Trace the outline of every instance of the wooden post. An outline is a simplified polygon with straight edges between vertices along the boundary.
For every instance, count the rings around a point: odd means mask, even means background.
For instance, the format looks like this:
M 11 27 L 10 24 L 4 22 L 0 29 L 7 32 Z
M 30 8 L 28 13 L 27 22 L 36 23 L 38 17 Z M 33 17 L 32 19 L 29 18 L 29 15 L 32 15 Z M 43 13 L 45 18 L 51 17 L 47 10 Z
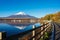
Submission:
M 47 31 L 46 27 L 47 27 L 45 24 L 45 31 Z
M 2 32 L 0 32 L 0 40 L 2 40 Z
M 31 36 L 35 36 L 35 30 L 33 30 L 33 35 Z M 33 29 L 35 29 L 35 25 L 33 25 Z M 34 40 L 35 40 L 35 38 L 31 39 Z
M 0 32 L 0 40 L 5 40 L 6 36 L 6 32 Z
M 43 31 L 44 27 L 41 27 L 42 33 L 41 31 L 41 35 L 43 35 Z M 40 37 L 43 39 L 43 36 Z

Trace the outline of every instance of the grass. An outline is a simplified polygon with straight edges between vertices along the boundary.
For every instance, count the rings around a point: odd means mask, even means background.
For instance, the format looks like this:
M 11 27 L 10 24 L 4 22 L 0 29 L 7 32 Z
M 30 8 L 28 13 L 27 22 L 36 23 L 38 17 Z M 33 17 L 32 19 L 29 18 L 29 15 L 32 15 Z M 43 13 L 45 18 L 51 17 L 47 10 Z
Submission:
M 45 32 L 44 37 L 44 38 L 39 39 L 41 40 L 47 40 L 49 37 L 49 33 L 47 32 Z
M 49 32 L 45 32 L 43 37 L 45 38 L 40 38 L 40 40 L 49 40 L 49 39 L 51 35 L 52 27 L 49 28 L 50 31 Z

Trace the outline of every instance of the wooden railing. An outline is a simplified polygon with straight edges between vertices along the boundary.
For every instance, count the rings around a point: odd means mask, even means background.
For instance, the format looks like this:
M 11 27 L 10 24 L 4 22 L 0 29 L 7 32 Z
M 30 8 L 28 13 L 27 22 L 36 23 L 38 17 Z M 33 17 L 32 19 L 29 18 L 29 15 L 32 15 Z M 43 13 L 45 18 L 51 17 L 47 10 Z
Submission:
M 50 31 L 49 28 L 51 27 L 50 23 L 46 23 L 46 24 L 40 26 L 36 28 L 34 24 L 33 27 L 33 29 L 31 30 L 26 31 L 18 34 L 17 35 L 13 35 L 6 38 L 6 37 L 3 39 L 2 37 L 1 40 L 36 40 L 40 40 L 40 38 L 44 38 L 44 34 L 46 31 Z

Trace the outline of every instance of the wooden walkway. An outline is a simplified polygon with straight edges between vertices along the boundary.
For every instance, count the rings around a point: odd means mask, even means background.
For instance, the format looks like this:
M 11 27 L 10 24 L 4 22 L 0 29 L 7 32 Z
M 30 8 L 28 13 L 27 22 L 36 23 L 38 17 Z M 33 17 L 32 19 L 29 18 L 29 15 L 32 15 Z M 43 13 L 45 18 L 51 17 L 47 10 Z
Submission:
M 55 30 L 54 34 L 55 33 L 54 37 L 55 35 L 55 40 L 60 40 L 60 24 L 55 22 L 53 22 L 53 24 L 55 28 L 54 32 Z

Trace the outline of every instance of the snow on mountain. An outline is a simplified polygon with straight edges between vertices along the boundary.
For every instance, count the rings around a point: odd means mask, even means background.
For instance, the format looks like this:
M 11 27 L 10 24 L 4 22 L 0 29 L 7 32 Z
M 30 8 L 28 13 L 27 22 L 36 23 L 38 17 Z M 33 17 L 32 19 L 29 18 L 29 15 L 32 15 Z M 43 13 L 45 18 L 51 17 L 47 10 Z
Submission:
M 19 12 L 14 15 L 27 15 L 23 12 Z

